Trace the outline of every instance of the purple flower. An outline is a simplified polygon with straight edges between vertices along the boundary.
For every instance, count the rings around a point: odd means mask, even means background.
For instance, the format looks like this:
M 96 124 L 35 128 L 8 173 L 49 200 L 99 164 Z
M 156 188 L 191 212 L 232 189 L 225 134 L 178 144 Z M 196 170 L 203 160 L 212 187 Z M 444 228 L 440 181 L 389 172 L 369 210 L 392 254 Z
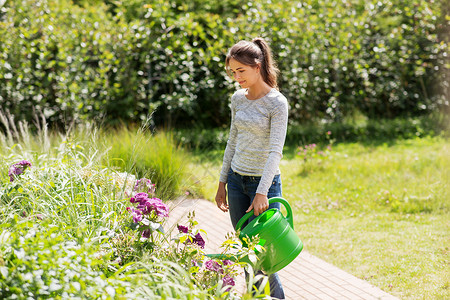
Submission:
M 169 215 L 169 207 L 159 199 L 158 198 L 154 198 L 152 199 L 157 199 L 158 201 L 154 200 L 156 201 L 155 207 L 154 205 L 154 210 L 155 210 L 157 215 L 161 217 L 168 217 Z
M 200 233 L 197 233 L 192 241 L 198 245 L 202 248 L 204 248 L 205 244 L 205 242 L 201 236 Z
M 142 213 L 140 210 L 138 210 L 127 207 L 127 211 L 128 211 L 132 214 L 133 220 L 134 223 L 138 223 L 142 221 L 143 218 Z
M 188 233 L 188 227 L 181 225 L 177 225 L 177 227 L 179 231 L 180 232 L 184 233 Z
M 149 198 L 147 193 L 139 193 L 130 199 L 131 204 L 132 203 L 137 203 L 142 204 L 146 202 Z
M 188 239 L 184 242 L 187 244 L 192 243 L 196 244 L 202 248 L 204 248 L 205 244 L 205 242 L 200 233 L 198 233 L 194 236 L 190 235 L 192 239 Z M 186 226 L 181 225 L 177 225 L 177 227 L 180 233 L 189 233 L 189 228 Z
M 147 238 L 149 238 L 151 234 L 151 230 L 149 229 L 147 229 L 142 232 L 142 237 Z
M 218 262 L 213 260 L 210 260 L 205 263 L 205 268 L 208 270 L 219 273 L 223 273 L 223 269 L 222 268 Z
M 23 173 L 24 171 L 27 167 L 31 167 L 32 165 L 29 161 L 25 160 L 24 160 L 10 166 L 8 173 L 8 174 L 10 178 L 10 182 L 13 182 L 15 177 Z
M 191 262 L 193 266 L 198 267 L 199 266 L 197 261 L 193 259 L 192 258 Z
M 149 199 L 145 200 L 147 201 L 141 203 L 137 205 L 137 209 L 138 209 L 145 215 L 146 215 L 150 214 L 153 209 L 153 208 L 150 202 L 148 201 Z
M 142 178 L 138 180 L 137 181 L 134 187 L 133 191 L 144 191 L 149 194 L 154 194 L 155 192 L 155 184 L 152 184 L 151 180 L 146 178 Z
M 233 278 L 234 277 L 232 277 L 228 274 L 226 274 L 223 279 L 223 282 L 224 286 L 235 286 L 235 282 Z
M 131 204 L 132 203 L 138 203 L 137 208 L 137 209 L 141 211 L 143 215 L 146 215 L 151 214 L 152 211 L 155 211 L 156 215 L 162 217 L 168 217 L 169 207 L 165 204 L 158 198 L 148 198 L 148 195 L 145 193 L 139 193 L 130 199 Z
M 228 265 L 232 265 L 234 263 L 230 260 L 223 260 L 223 262 L 222 262 L 224 266 Z

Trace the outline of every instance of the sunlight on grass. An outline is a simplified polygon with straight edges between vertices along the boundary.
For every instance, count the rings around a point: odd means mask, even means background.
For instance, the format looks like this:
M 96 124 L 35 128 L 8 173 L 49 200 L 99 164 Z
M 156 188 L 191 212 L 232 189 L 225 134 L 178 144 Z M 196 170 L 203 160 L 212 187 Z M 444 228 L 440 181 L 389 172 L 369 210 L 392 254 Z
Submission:
M 122 128 L 107 134 L 105 143 L 110 147 L 108 154 L 108 164 L 118 170 L 137 174 L 141 177 L 150 178 L 158 187 L 157 193 L 161 198 L 170 199 L 184 192 L 196 194 L 200 192 L 195 185 L 195 179 L 187 167 L 189 163 L 190 158 L 186 152 L 174 142 L 172 134 L 167 132 L 160 132 L 153 134 L 144 130 L 131 130 Z
M 365 279 L 386 291 L 403 298 L 413 299 L 425 297 L 438 298 L 448 296 L 449 272 L 445 262 L 448 258 L 449 206 L 450 190 L 450 142 L 439 138 L 427 138 L 402 141 L 392 146 L 383 145 L 376 147 L 364 146 L 357 144 L 346 145 L 342 144 L 335 147 L 333 156 L 315 171 L 301 176 L 301 165 L 294 159 L 281 166 L 284 180 L 284 196 L 294 203 L 297 229 L 305 244 L 305 248 L 313 253 L 359 277 Z
M 305 245 L 306 250 L 402 299 L 445 298 L 450 297 L 449 288 L 448 251 L 450 224 L 449 202 L 450 196 L 450 141 L 438 137 L 404 140 L 388 145 L 340 144 L 334 145 L 330 156 L 325 159 L 313 161 L 313 166 L 305 171 L 302 159 L 294 154 L 291 148 L 280 165 L 283 183 L 283 197 L 290 201 L 294 211 L 295 227 Z M 207 199 L 214 199 L 221 163 L 219 154 L 197 155 L 196 173 L 202 174 L 201 180 Z
M 448 208 L 447 203 L 441 199 L 448 199 L 449 195 L 447 187 L 450 181 L 450 171 L 449 144 L 442 140 L 422 139 L 405 141 L 393 146 L 366 147 L 353 144 L 348 145 L 342 144 L 337 146 L 333 151 L 332 157 L 325 161 L 309 174 L 303 175 L 301 171 L 302 165 L 298 160 L 283 161 L 282 166 L 284 195 L 288 199 L 296 199 L 296 203 L 306 210 L 311 209 L 325 209 L 329 207 L 335 208 L 372 209 L 382 207 L 386 207 L 393 211 L 409 213 L 434 211 Z

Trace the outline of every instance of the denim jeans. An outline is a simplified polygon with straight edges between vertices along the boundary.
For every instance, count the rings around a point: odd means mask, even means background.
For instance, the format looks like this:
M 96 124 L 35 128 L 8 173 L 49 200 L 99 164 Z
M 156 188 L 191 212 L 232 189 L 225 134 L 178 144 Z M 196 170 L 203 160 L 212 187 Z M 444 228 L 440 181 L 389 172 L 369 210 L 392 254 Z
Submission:
M 228 202 L 231 221 L 234 229 L 239 221 L 246 213 L 245 212 L 250 206 L 256 194 L 256 191 L 261 177 L 255 176 L 243 176 L 235 172 L 230 168 L 228 175 L 228 181 L 227 185 L 228 195 Z M 285 299 L 283 288 L 278 275 L 275 273 L 269 275 L 269 280 L 271 293 L 271 297 L 281 299 Z M 281 180 L 280 175 L 276 175 L 273 180 L 268 192 L 267 196 L 269 199 L 273 197 L 282 197 Z M 280 203 L 271 203 L 268 208 L 275 208 L 280 209 L 281 207 Z M 252 216 L 241 228 L 245 227 L 255 216 Z

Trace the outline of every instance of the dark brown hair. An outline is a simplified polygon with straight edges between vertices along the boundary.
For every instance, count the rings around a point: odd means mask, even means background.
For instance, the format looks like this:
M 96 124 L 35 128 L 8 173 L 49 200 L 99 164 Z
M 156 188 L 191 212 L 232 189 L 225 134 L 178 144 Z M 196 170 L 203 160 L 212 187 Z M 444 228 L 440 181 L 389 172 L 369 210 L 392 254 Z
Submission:
M 279 71 L 273 59 L 271 50 L 268 44 L 261 38 L 256 38 L 251 41 L 241 41 L 232 46 L 227 54 L 225 63 L 226 65 L 227 71 L 229 71 L 229 62 L 231 58 L 245 65 L 253 67 L 260 65 L 261 69 L 261 75 L 263 79 L 269 86 L 277 88 L 277 79 Z

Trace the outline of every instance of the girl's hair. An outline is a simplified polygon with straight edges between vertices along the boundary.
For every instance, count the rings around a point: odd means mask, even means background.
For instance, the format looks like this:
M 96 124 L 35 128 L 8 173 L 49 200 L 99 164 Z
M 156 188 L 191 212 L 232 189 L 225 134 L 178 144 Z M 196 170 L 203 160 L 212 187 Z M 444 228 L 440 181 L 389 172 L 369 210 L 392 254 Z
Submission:
M 277 88 L 277 79 L 279 71 L 273 59 L 271 50 L 268 44 L 261 38 L 256 38 L 251 41 L 241 41 L 232 46 L 227 54 L 225 63 L 226 65 L 227 71 L 229 71 L 229 62 L 232 58 L 241 63 L 255 68 L 259 63 L 261 70 L 261 74 L 263 79 L 269 86 Z

